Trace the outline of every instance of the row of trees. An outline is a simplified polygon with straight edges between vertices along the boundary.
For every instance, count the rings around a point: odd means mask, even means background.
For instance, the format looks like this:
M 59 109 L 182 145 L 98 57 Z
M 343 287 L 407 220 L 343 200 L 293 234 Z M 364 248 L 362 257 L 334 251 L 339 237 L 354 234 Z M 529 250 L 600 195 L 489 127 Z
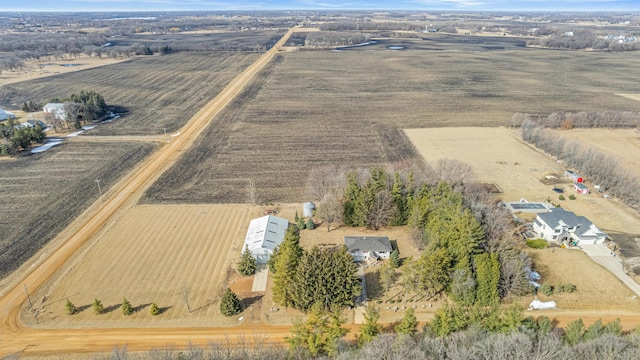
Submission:
M 370 37 L 369 34 L 353 32 L 335 32 L 311 32 L 306 35 L 305 42 L 305 47 L 329 47 L 351 45 L 363 43 L 369 41 Z
M 528 45 L 534 45 L 557 49 L 569 49 L 574 50 L 587 49 L 591 49 L 613 51 L 631 51 L 640 50 L 640 42 L 637 41 L 620 43 L 617 39 L 610 39 L 598 37 L 595 31 L 588 29 L 575 30 L 570 32 L 572 35 L 567 34 L 567 30 L 550 29 L 539 30 L 537 35 L 545 35 L 549 34 L 549 36 L 541 37 L 526 41 Z
M 515 113 L 509 121 L 508 126 L 519 127 L 526 123 L 530 126 L 532 122 L 538 125 L 556 129 L 587 128 L 628 128 L 640 126 L 640 113 L 625 111 L 608 110 L 597 112 L 598 111 L 573 113 L 569 112 L 556 112 L 552 113 L 547 116 L 538 116 L 529 114 Z
M 9 156 L 17 154 L 20 151 L 26 149 L 35 143 L 42 143 L 46 137 L 43 127 L 39 124 L 37 124 L 33 127 L 20 126 L 20 123 L 14 119 L 7 119 L 7 121 L 0 123 L 0 135 L 2 138 L 2 144 L 0 144 L 0 156 Z
M 127 316 L 132 315 L 134 311 L 134 309 L 129 301 L 125 297 L 120 305 L 123 315 Z M 93 310 L 94 314 L 98 315 L 104 313 L 105 309 L 101 301 L 95 298 L 91 306 Z M 79 309 L 68 298 L 65 303 L 65 312 L 69 315 L 73 315 L 79 312 Z M 162 311 L 157 305 L 156 303 L 152 303 L 150 307 L 150 314 L 154 316 L 160 314 Z
M 584 176 L 595 183 L 601 185 L 601 189 L 617 197 L 627 205 L 638 208 L 640 204 L 640 180 L 632 171 L 621 163 L 619 159 L 612 155 L 608 155 L 592 147 L 583 144 L 576 140 L 569 141 L 565 138 L 554 133 L 545 127 L 533 121 L 527 120 L 522 125 L 522 139 L 534 145 L 547 153 L 564 161 L 567 165 L 576 169 Z
M 269 267 L 273 275 L 273 295 L 274 301 L 284 306 L 290 306 L 307 312 L 315 303 L 325 309 L 335 306 L 341 307 L 354 305 L 354 299 L 361 291 L 360 279 L 357 274 L 357 268 L 352 256 L 347 252 L 346 247 L 323 249 L 315 247 L 308 251 L 301 248 L 299 244 L 299 230 L 295 227 L 289 227 L 285 235 L 284 241 L 273 254 L 269 261 Z

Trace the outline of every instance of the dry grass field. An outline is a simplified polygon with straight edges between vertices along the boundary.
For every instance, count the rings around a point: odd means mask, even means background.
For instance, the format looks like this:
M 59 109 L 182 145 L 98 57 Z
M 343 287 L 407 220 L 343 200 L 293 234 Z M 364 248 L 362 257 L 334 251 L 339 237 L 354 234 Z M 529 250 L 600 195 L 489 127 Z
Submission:
M 618 157 L 623 164 L 630 170 L 635 172 L 636 176 L 640 177 L 640 129 L 572 129 L 570 130 L 556 130 L 556 133 L 570 140 L 574 139 L 586 145 L 589 145 L 605 153 Z
M 456 159 L 470 164 L 479 181 L 495 183 L 503 192 L 498 196 L 507 201 L 516 201 L 523 197 L 531 201 L 543 201 L 549 198 L 553 202 L 588 218 L 607 233 L 623 247 L 622 251 L 628 261 L 637 262 L 631 258 L 640 256 L 640 250 L 635 242 L 634 238 L 640 238 L 640 215 L 635 211 L 613 199 L 605 199 L 596 193 L 585 195 L 576 195 L 576 200 L 569 200 L 567 195 L 573 193 L 570 183 L 557 185 L 564 188 L 566 200 L 560 201 L 556 193 L 551 191 L 554 185 L 544 185 L 545 175 L 555 174 L 561 177 L 565 169 L 550 157 L 519 140 L 517 131 L 504 128 L 441 128 L 439 129 L 416 129 L 406 130 L 408 136 L 427 162 L 433 164 L 442 158 Z M 587 179 L 586 184 L 590 187 L 594 186 Z
M 127 115 L 111 123 L 102 125 L 95 129 L 98 135 L 154 135 L 163 134 L 165 128 L 168 133 L 176 131 L 194 114 L 216 95 L 239 73 L 258 57 L 259 53 L 219 52 L 195 52 L 193 53 L 179 53 L 161 56 L 137 57 L 125 62 L 93 69 L 58 75 L 42 79 L 3 86 L 0 90 L 4 94 L 0 99 L 0 105 L 7 108 L 15 108 L 28 99 L 47 101 L 55 97 L 63 98 L 83 90 L 92 90 L 102 94 L 108 105 L 117 107 L 127 111 Z
M 98 199 L 99 193 L 95 180 L 100 178 L 100 185 L 105 192 L 134 166 L 144 159 L 156 148 L 156 144 L 136 142 L 114 142 L 110 143 L 88 142 L 67 142 L 44 153 L 0 161 L 0 279 L 4 277 L 33 255 L 93 202 Z
M 209 326 L 232 325 L 238 322 L 235 318 L 227 321 L 219 312 L 219 298 L 224 290 L 229 270 L 239 257 L 249 221 L 260 214 L 259 208 L 242 205 L 192 205 L 148 206 L 131 207 L 119 217 L 116 222 L 104 229 L 78 252 L 66 265 L 31 297 L 39 310 L 38 325 L 28 312 L 23 313 L 22 320 L 31 326 L 58 327 L 122 327 L 129 326 L 144 327 Z M 126 296 L 136 311 L 131 317 L 124 316 L 119 305 Z M 67 298 L 82 310 L 77 315 L 67 316 L 64 312 L 64 304 Z M 90 306 L 95 298 L 101 299 L 106 313 L 96 316 Z M 165 312 L 153 318 L 149 312 L 149 305 L 155 301 Z M 190 313 L 183 296 L 184 287 L 188 290 Z
M 415 151 L 399 129 L 454 126 L 501 126 L 516 112 L 547 114 L 554 111 L 571 111 L 617 109 L 640 111 L 640 103 L 614 94 L 620 91 L 631 92 L 636 86 L 633 74 L 640 76 L 640 69 L 633 66 L 633 54 L 578 53 L 522 48 L 500 51 L 481 50 L 483 44 L 446 43 L 446 38 L 439 38 L 444 51 L 415 50 L 403 40 L 406 50 L 396 51 L 365 47 L 341 51 L 302 51 L 283 54 L 250 90 L 225 112 L 189 152 L 149 190 L 144 202 L 155 203 L 246 202 L 245 189 L 248 179 L 254 179 L 262 202 L 296 202 L 306 200 L 305 184 L 310 168 L 327 164 L 339 164 L 348 167 L 369 166 L 404 160 L 416 156 Z M 490 47 L 495 47 L 496 39 L 490 38 Z M 414 43 L 423 46 L 420 39 Z

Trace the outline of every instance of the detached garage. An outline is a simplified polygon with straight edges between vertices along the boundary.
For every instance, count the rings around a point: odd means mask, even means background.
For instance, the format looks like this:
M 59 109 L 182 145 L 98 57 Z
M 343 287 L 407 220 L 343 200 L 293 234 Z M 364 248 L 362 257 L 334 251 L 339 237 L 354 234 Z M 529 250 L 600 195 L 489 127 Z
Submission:
M 252 254 L 256 257 L 258 263 L 266 263 L 269 259 L 275 248 L 283 242 L 286 230 L 289 225 L 288 220 L 270 215 L 265 216 L 251 220 L 247 232 L 244 243 L 242 247 L 243 252 L 246 246 Z

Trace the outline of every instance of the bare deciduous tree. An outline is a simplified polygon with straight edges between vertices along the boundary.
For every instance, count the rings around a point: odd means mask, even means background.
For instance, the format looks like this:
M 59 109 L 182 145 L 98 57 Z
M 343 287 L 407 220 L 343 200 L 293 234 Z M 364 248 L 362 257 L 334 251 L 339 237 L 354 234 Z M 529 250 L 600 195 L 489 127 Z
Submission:
M 342 207 L 340 203 L 337 199 L 333 194 L 326 194 L 323 198 L 316 211 L 316 217 L 325 224 L 329 233 L 331 225 L 335 223 L 339 223 L 342 219 Z

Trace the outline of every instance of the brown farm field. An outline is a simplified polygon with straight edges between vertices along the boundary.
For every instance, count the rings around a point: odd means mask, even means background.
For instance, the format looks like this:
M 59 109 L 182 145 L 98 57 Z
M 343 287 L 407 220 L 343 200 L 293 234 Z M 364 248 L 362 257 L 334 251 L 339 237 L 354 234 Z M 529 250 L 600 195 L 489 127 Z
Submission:
M 515 112 L 547 114 L 554 111 L 571 111 L 617 109 L 640 111 L 640 103 L 614 94 L 618 92 L 631 92 L 638 86 L 629 73 L 640 75 L 640 69 L 631 66 L 633 54 L 574 53 L 536 49 L 471 51 L 450 49 L 440 51 L 414 50 L 403 40 L 408 49 L 400 51 L 364 47 L 341 51 L 304 51 L 282 54 L 263 72 L 259 81 L 220 116 L 220 120 L 203 134 L 194 147 L 150 189 L 143 201 L 149 203 L 232 203 L 246 201 L 245 189 L 248 179 L 254 179 L 262 202 L 297 202 L 306 200 L 305 184 L 310 168 L 330 164 L 357 167 L 397 162 L 416 157 L 416 152 L 400 129 L 454 126 L 502 126 Z
M 105 192 L 133 167 L 144 159 L 158 147 L 154 143 L 131 142 L 113 142 L 109 143 L 89 142 L 67 142 L 44 153 L 20 157 L 16 159 L 0 161 L 0 280 L 16 269 L 67 226 L 76 217 L 100 196 L 95 180 L 99 178 L 101 188 Z
M 570 130 L 555 130 L 556 134 L 563 136 L 568 140 L 576 140 L 585 145 L 589 145 L 607 154 L 616 156 L 630 171 L 634 172 L 636 176 L 640 177 L 640 129 L 572 129 Z
M 45 102 L 55 97 L 64 98 L 84 90 L 93 90 L 104 96 L 106 103 L 128 113 L 124 116 L 110 123 L 103 124 L 94 130 L 99 135 L 157 135 L 176 131 L 190 118 L 219 92 L 238 74 L 258 58 L 259 53 L 223 52 L 187 52 L 159 56 L 137 57 L 122 63 L 3 86 L 0 90 L 4 95 L 0 98 L 0 105 L 7 108 L 19 108 L 20 104 L 29 99 Z
M 151 206 L 143 205 L 130 208 L 120 215 L 116 221 L 102 230 L 76 253 L 59 272 L 54 275 L 32 297 L 39 312 L 37 325 L 29 311 L 22 312 L 22 320 L 30 326 L 55 327 L 125 327 L 133 324 L 137 327 L 214 326 L 238 324 L 237 319 L 228 320 L 219 313 L 219 298 L 226 287 L 228 273 L 239 257 L 249 221 L 260 214 L 260 208 L 243 205 L 187 205 Z M 83 310 L 75 316 L 67 316 L 64 312 L 64 302 L 68 298 Z M 123 316 L 120 308 L 123 298 L 127 298 L 136 310 L 131 317 Z M 95 298 L 101 299 L 106 311 L 97 317 L 90 306 Z M 155 301 L 164 312 L 158 316 L 150 316 L 149 305 Z M 187 288 L 190 312 L 182 294 Z

